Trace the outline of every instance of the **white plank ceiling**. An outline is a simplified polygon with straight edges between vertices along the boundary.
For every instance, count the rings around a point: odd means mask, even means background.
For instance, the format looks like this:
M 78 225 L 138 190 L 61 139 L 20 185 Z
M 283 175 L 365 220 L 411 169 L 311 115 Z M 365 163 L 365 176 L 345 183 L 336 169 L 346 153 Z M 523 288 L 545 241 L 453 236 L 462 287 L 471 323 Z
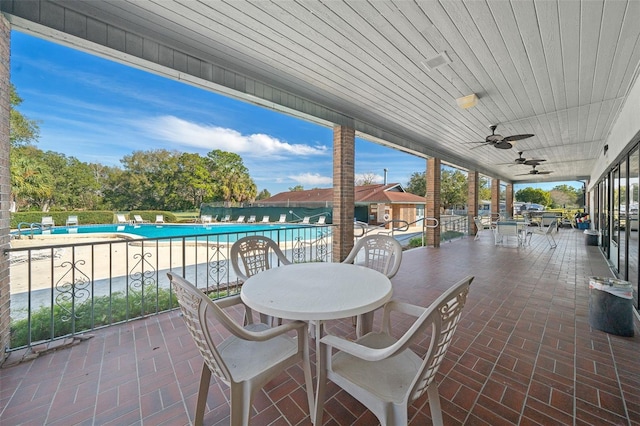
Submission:
M 355 121 L 360 137 L 367 138 L 366 132 L 395 136 L 385 143 L 424 155 L 437 155 L 447 162 L 479 170 L 505 180 L 529 182 L 583 179 L 588 176 L 640 70 L 640 0 L 543 0 L 341 1 L 284 0 L 280 1 L 129 0 L 73 1 L 21 1 L 38 8 L 37 21 L 61 31 L 86 18 L 119 28 L 208 63 L 317 104 Z M 504 150 L 477 143 L 490 134 L 489 125 L 498 125 L 497 133 L 505 136 L 530 133 L 536 136 L 516 142 L 513 149 Z M 534 176 L 527 174 L 532 167 L 512 164 L 520 150 L 525 158 L 542 158 L 548 160 L 536 168 L 554 173 Z M 473 93 L 479 96 L 478 106 L 465 110 L 458 108 L 455 99 Z M 444 51 L 452 62 L 430 71 L 424 63 Z M 15 2 L 4 2 L 3 11 L 28 18 L 32 15 Z M 87 39 L 91 39 L 91 26 L 87 24 Z

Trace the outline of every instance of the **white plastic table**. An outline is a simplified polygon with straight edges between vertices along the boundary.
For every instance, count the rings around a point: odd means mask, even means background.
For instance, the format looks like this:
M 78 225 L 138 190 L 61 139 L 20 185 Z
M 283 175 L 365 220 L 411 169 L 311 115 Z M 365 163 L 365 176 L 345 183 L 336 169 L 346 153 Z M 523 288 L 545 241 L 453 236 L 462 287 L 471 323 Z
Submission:
M 255 311 L 278 318 L 311 321 L 315 322 L 316 362 L 317 378 L 315 410 L 311 414 L 314 424 L 318 425 L 322 424 L 322 419 L 326 381 L 325 360 L 326 354 L 321 350 L 319 342 L 324 333 L 323 321 L 362 315 L 362 334 L 371 330 L 374 310 L 380 307 L 390 300 L 392 295 L 392 286 L 390 280 L 384 275 L 372 269 L 350 264 L 320 262 L 295 264 L 270 269 L 259 273 L 249 278 L 243 285 L 241 291 L 241 298 L 245 304 Z

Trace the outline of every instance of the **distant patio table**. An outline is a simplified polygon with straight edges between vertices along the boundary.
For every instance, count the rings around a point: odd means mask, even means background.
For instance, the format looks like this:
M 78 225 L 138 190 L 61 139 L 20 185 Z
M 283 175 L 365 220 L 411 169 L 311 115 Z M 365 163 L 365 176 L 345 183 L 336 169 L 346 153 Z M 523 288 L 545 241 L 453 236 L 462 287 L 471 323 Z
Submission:
M 317 377 L 315 413 L 310 413 L 315 425 L 322 424 L 322 416 L 324 404 L 324 390 L 326 385 L 325 356 L 319 342 L 324 333 L 323 321 L 362 315 L 362 328 L 363 334 L 371 330 L 373 319 L 373 311 L 386 303 L 392 297 L 392 286 L 390 280 L 384 275 L 374 270 L 353 264 L 315 262 L 295 264 L 270 269 L 259 273 L 249 278 L 243 285 L 241 291 L 241 298 L 246 305 L 260 313 L 280 318 L 315 322 L 316 361 Z

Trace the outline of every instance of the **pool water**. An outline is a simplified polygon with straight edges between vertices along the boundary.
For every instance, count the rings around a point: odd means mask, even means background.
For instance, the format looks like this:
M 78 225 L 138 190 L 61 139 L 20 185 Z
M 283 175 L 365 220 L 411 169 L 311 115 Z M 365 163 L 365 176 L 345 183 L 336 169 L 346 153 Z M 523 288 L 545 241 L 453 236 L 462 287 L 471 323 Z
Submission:
M 237 234 L 264 234 L 274 239 L 273 235 L 278 235 L 278 239 L 290 241 L 298 237 L 305 239 L 313 239 L 318 237 L 322 232 L 326 232 L 326 227 L 290 224 L 257 224 L 253 225 L 243 224 L 190 225 L 160 224 L 106 224 L 99 225 L 61 226 L 43 230 L 33 230 L 33 235 L 58 235 L 63 236 L 77 234 L 131 234 L 146 238 L 173 238 L 203 236 L 223 236 L 225 241 L 235 241 Z M 30 235 L 30 230 L 22 230 L 22 235 Z

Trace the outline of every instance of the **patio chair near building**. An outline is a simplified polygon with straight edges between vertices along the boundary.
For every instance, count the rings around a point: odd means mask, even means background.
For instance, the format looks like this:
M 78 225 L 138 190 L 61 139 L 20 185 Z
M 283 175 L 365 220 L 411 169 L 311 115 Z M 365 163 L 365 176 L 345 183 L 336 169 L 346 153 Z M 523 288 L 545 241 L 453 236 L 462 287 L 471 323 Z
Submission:
M 291 264 L 275 241 L 267 237 L 259 235 L 253 235 L 241 238 L 234 243 L 231 248 L 229 260 L 235 273 L 240 281 L 244 282 L 250 277 L 258 273 L 279 265 L 287 265 Z M 273 318 L 260 313 L 261 321 L 269 324 L 273 323 Z
M 535 226 L 528 230 L 525 240 L 525 244 L 528 240 L 529 245 L 532 235 L 541 235 L 545 236 L 549 244 L 551 249 L 557 248 L 557 244 L 552 234 L 554 231 L 557 232 L 558 221 L 556 220 L 546 227 L 541 226 L 537 227 Z
M 408 425 L 408 406 L 427 392 L 432 421 L 433 425 L 443 425 L 443 420 L 436 376 L 458 325 L 473 276 L 467 276 L 441 295 L 427 308 L 393 300 L 384 305 L 381 333 L 369 333 L 353 342 L 330 334 L 320 340 L 321 350 L 325 351 L 327 378 L 358 400 L 375 414 L 382 425 Z M 392 336 L 391 316 L 393 311 L 395 321 L 398 315 L 417 318 L 401 337 Z M 424 341 L 429 342 L 426 351 L 415 352 L 412 348 L 420 346 Z M 320 390 L 318 404 L 319 409 L 323 406 L 323 396 Z M 334 349 L 338 351 L 332 355 Z
M 509 239 L 513 237 L 515 240 L 518 247 L 522 245 L 523 241 L 522 233 L 519 227 L 517 222 L 513 221 L 497 221 L 494 230 L 494 244 L 497 245 L 505 243 L 508 243 Z
M 244 306 L 239 295 L 224 298 L 213 301 L 191 283 L 170 271 L 168 275 L 175 292 L 186 326 L 203 358 L 203 362 L 194 418 L 194 425 L 202 425 L 212 373 L 222 383 L 230 387 L 230 415 L 229 424 L 234 426 L 248 425 L 251 417 L 251 408 L 254 396 L 264 385 L 283 373 L 288 367 L 301 363 L 306 388 L 309 413 L 314 405 L 312 379 L 309 358 L 307 323 L 300 321 L 294 321 L 272 328 L 263 323 L 248 323 L 242 326 L 231 316 L 230 311 L 240 306 Z M 291 332 L 295 332 L 295 337 L 289 336 Z M 244 317 L 251 318 L 251 314 Z
M 477 230 L 475 235 L 474 240 L 478 240 L 479 239 L 481 234 L 485 231 L 490 231 L 492 228 L 492 224 L 483 222 L 481 216 L 476 216 L 478 217 L 474 217 L 474 221 Z

